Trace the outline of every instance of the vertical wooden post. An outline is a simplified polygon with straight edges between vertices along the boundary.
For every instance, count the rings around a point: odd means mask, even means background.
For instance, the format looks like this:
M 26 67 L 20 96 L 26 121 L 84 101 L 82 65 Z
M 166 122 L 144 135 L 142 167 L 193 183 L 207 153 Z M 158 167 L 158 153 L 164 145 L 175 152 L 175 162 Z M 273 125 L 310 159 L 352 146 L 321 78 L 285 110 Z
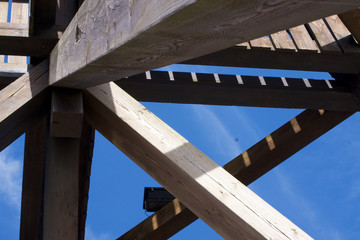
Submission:
M 78 239 L 79 233 L 79 172 L 80 150 L 80 136 L 76 137 L 73 136 L 67 137 L 63 135 L 59 137 L 49 135 L 47 145 L 47 153 L 45 166 L 44 189 L 44 214 L 43 239 L 62 240 L 71 240 Z M 52 107 L 53 111 L 57 111 L 56 106 L 61 106 L 62 111 L 61 114 L 62 118 L 56 117 L 56 125 L 52 121 L 50 125 L 51 131 L 59 126 L 66 128 L 69 118 L 73 117 L 77 118 L 82 112 L 82 103 L 79 104 L 82 100 L 81 92 L 79 90 L 78 98 L 74 97 L 73 91 L 69 91 L 65 90 L 53 90 Z M 70 95 L 72 101 L 68 101 L 67 95 Z M 72 106 L 80 106 L 77 110 Z M 81 124 L 76 126 L 81 129 Z M 64 111 L 67 106 L 68 112 Z M 52 115 L 57 114 L 53 112 Z
M 20 240 L 33 239 L 41 239 L 42 233 L 42 215 L 43 193 L 43 185 L 44 165 L 46 149 L 46 141 L 48 130 L 48 117 L 45 117 L 40 121 L 36 125 L 26 132 L 24 161 L 23 172 L 22 199 L 21 210 L 20 233 Z

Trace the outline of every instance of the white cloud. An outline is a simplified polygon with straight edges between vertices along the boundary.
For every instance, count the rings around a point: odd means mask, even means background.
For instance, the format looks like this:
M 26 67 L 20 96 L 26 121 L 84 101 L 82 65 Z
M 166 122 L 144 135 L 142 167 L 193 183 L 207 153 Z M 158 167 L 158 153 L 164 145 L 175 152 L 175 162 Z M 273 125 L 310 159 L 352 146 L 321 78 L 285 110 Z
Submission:
M 20 210 L 21 202 L 21 195 L 22 173 L 22 162 L 11 157 L 8 150 L 3 150 L 5 151 L 0 152 L 0 197 L 4 199 L 6 203 Z
M 199 119 L 208 133 L 209 133 L 209 139 L 207 140 L 214 142 L 215 148 L 216 146 L 216 151 L 221 153 L 229 158 L 233 157 L 235 155 L 239 155 L 242 151 L 242 150 L 235 140 L 235 138 L 230 132 L 213 110 L 210 107 L 201 105 L 193 105 L 193 109 L 197 118 Z M 223 159 L 226 160 L 228 159 Z
M 86 227 L 85 236 L 85 240 L 108 240 L 113 239 L 109 234 L 99 233 L 95 233 L 92 229 L 92 228 L 88 226 Z

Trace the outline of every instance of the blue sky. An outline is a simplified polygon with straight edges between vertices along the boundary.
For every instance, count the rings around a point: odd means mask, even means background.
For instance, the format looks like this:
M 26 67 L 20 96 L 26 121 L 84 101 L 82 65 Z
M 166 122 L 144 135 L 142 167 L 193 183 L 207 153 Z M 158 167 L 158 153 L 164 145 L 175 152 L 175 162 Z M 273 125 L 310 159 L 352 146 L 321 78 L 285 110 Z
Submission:
M 359 114 L 356 114 L 325 135 L 252 184 L 250 188 L 315 239 L 360 239 L 360 141 Z M 176 104 L 143 103 L 145 106 L 220 165 L 223 165 L 301 112 L 301 110 L 214 106 Z M 86 240 L 100 240 L 115 239 L 146 218 L 147 216 L 142 208 L 143 190 L 145 186 L 161 186 L 149 176 L 97 132 L 95 142 L 95 148 L 92 171 L 86 231 Z M 17 239 L 19 231 L 22 165 L 24 136 L 0 153 L 0 239 Z M 328 74 L 289 72 L 281 71 L 276 73 L 268 71 L 254 70 L 226 68 L 210 68 L 199 67 L 191 70 L 205 72 L 269 75 L 293 76 L 310 74 L 309 77 L 328 78 Z M 222 239 L 219 235 L 199 220 L 171 239 Z M 174 66 L 173 70 L 189 70 L 182 66 Z

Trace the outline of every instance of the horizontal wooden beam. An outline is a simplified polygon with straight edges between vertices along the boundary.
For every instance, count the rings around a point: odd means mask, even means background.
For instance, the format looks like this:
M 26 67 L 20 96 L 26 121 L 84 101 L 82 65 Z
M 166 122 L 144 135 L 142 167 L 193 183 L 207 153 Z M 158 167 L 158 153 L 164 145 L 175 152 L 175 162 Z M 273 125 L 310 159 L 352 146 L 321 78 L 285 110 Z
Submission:
M 51 38 L 31 37 L 24 37 L 4 36 L 0 36 L 0 54 L 9 55 L 29 56 L 36 57 L 49 57 L 50 53 L 58 41 L 58 39 Z
M 360 52 L 356 54 L 336 54 L 323 52 L 319 53 L 315 51 L 302 51 L 297 52 L 285 51 L 280 51 L 261 49 L 257 48 L 249 49 L 239 46 L 235 46 L 230 48 L 206 55 L 182 62 L 180 64 L 206 65 L 213 66 L 242 67 L 276 69 L 299 70 L 313 71 L 332 72 L 349 73 L 360 74 L 360 64 L 358 60 Z M 351 39 L 348 38 L 343 41 L 350 41 L 347 43 L 352 45 L 356 43 L 350 43 Z M 356 48 L 358 46 L 352 46 Z
M 0 22 L 0 35 L 3 36 L 27 36 L 28 34 L 29 29 L 28 24 L 24 23 L 14 23 Z
M 339 15 L 340 18 L 344 23 L 358 43 L 360 43 L 360 32 L 359 28 L 360 22 L 360 9 L 358 8 L 356 9 Z
M 126 154 L 169 191 L 176 196 L 209 225 L 226 239 L 281 239 L 286 238 L 311 239 L 308 235 L 263 201 L 242 184 L 159 119 L 124 91 L 113 83 L 110 83 L 84 90 L 85 115 L 89 122 L 109 140 Z
M 233 75 L 211 74 L 206 74 L 179 72 L 152 71 L 145 73 L 122 79 L 115 83 L 122 88 L 139 101 L 183 103 L 220 105 L 231 105 L 282 108 L 321 109 L 340 111 L 360 111 L 360 99 L 353 93 L 357 90 L 357 85 L 352 85 L 351 82 L 328 80 L 297 79 L 293 78 L 267 77 Z
M 115 4 L 104 0 L 89 0 L 84 2 L 51 54 L 50 81 L 51 85 L 76 88 L 84 88 L 111 81 L 143 72 L 147 70 L 180 62 L 224 49 L 243 42 L 307 22 L 358 7 L 360 1 L 356 0 L 337 1 L 319 0 L 297 1 L 279 1 L 269 4 L 266 0 L 227 1 L 226 3 L 219 1 L 191 0 L 157 1 L 145 4 L 141 2 L 135 3 L 123 0 Z
M 21 77 L 0 91 L 0 150 L 2 150 L 22 134 L 31 126 L 43 118 L 48 112 L 50 106 L 49 105 L 48 76 L 48 61 L 45 61 L 32 69 Z
M 266 137 L 230 162 L 223 167 L 240 181 L 246 185 L 251 183 L 306 146 L 334 127 L 353 114 L 350 112 L 339 112 L 311 110 L 306 110 Z M 168 204 L 119 238 L 117 240 L 125 240 L 136 239 L 140 240 L 151 239 L 165 239 L 169 238 L 196 220 L 197 216 L 193 213 L 176 199 Z

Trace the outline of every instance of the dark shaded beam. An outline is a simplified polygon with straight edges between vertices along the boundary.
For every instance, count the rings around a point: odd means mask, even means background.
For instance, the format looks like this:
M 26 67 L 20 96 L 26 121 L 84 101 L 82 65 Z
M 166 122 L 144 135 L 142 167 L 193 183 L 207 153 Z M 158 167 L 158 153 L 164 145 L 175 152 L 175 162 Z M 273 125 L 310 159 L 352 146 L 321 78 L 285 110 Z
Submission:
M 26 37 L 0 36 L 0 53 L 4 55 L 17 55 L 21 56 L 42 57 L 47 57 L 50 53 L 56 44 L 58 39 L 47 38 L 35 37 Z
M 357 87 L 352 85 L 347 82 L 342 82 L 330 80 L 319 80 L 287 78 L 246 76 L 235 75 L 182 73 L 178 72 L 153 71 L 141 74 L 116 81 L 117 84 L 139 101 L 183 103 L 223 105 L 230 105 L 279 108 L 320 109 L 339 111 L 360 111 L 360 100 L 355 94 Z
M 351 33 L 358 43 L 360 43 L 360 32 L 359 28 L 360 24 L 360 8 L 353 10 L 339 15 L 340 18 Z
M 75 88 L 84 88 L 115 80 L 167 65 L 180 62 L 231 47 L 238 43 L 243 42 L 314 20 L 358 7 L 360 3 L 358 0 L 337 1 L 319 0 L 297 1 L 277 1 L 270 4 L 267 0 L 225 1 L 186 0 L 168 1 L 154 1 L 150 3 L 138 2 L 134 3 L 124 0 L 115 3 L 103 0 L 89 0 L 84 2 L 51 54 L 50 85 Z
M 330 130 L 352 115 L 352 112 L 339 112 L 311 110 L 306 110 L 276 130 L 230 162 L 223 167 L 240 181 L 246 185 L 251 183 L 269 171 Z M 154 214 L 149 217 L 119 238 L 117 240 L 130 240 L 135 239 L 139 240 L 152 239 L 165 239 L 169 238 L 196 220 L 198 217 L 176 199 L 168 204 Z
M 48 113 L 49 107 L 50 92 L 48 86 L 48 61 L 44 61 L 44 62 L 33 68 L 15 81 L 0 91 L 0 150 L 2 150 L 16 139 L 33 125 L 43 118 Z
M 227 49 L 206 55 L 183 62 L 180 64 L 208 65 L 213 66 L 241 67 L 258 68 L 279 69 L 296 70 L 315 71 L 330 72 L 349 73 L 360 74 L 360 69 L 359 54 L 338 54 L 309 52 L 297 52 L 275 51 L 267 50 L 247 49 L 240 47 L 232 47 Z
M 43 201 L 43 187 L 44 167 L 46 152 L 46 142 L 48 131 L 48 117 L 45 117 L 26 132 L 24 158 L 23 174 L 22 195 L 21 211 L 20 232 L 20 240 L 33 239 L 42 239 Z

